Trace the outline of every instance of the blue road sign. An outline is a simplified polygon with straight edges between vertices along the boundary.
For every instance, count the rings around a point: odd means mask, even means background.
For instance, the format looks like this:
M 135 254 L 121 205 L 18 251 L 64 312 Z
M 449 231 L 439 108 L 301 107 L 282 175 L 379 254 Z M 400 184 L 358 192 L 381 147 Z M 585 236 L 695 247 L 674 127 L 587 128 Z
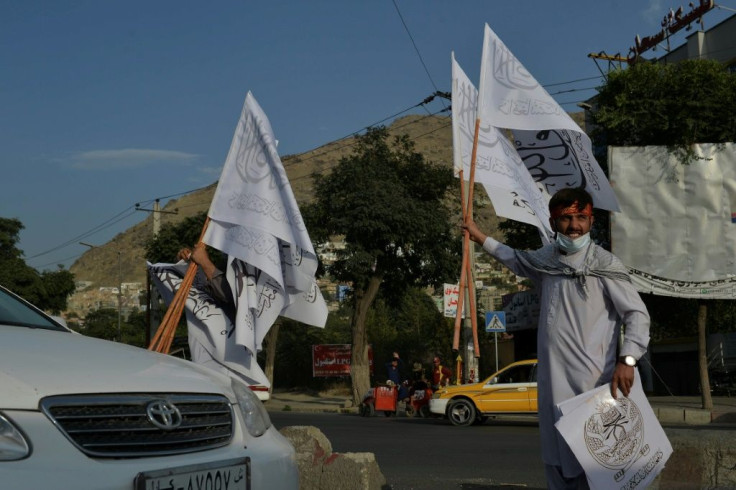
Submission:
M 506 326 L 505 311 L 487 311 L 486 314 L 486 325 L 485 332 L 506 332 Z

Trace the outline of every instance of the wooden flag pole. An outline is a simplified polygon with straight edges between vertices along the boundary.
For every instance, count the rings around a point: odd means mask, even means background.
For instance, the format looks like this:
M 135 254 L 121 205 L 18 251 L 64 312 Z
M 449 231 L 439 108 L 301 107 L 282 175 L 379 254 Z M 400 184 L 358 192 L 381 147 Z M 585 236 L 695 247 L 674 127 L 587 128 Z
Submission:
M 469 242 L 469 232 L 464 232 L 464 256 L 466 256 L 466 262 L 468 269 L 467 275 L 469 276 L 468 283 L 471 322 L 473 337 L 475 358 L 480 356 L 477 327 L 477 312 L 475 311 L 474 284 L 470 285 L 472 282 L 472 263 L 468 257 L 470 245 Z M 480 118 L 476 118 L 475 124 L 473 145 L 471 157 L 468 196 L 465 217 L 465 222 L 472 218 L 474 186 L 478 144 L 480 123 Z
M 184 277 L 155 334 L 148 349 L 154 351 L 168 354 L 170 350 L 179 321 L 187 300 L 189 292 L 198 268 L 197 263 L 191 262 Z M 197 244 L 201 243 L 208 226 L 210 217 L 208 216 L 205 221 Z
M 464 288 L 466 281 L 466 277 L 468 266 L 468 256 L 465 250 L 465 245 L 468 234 L 465 230 L 463 233 L 463 243 L 461 271 L 458 292 L 458 298 L 454 330 L 453 345 L 452 349 L 455 351 L 459 350 L 460 333 L 461 329 L 463 303 L 464 297 Z M 466 223 L 466 205 L 464 189 L 464 172 L 462 168 L 459 171 L 461 207 L 463 222 Z
M 475 284 L 473 280 L 472 270 L 473 264 L 469 259 L 467 262 L 467 275 L 470 279 L 467 281 L 469 304 L 471 319 L 472 331 L 474 346 L 474 354 L 476 358 L 480 357 L 477 323 L 476 296 L 475 298 Z

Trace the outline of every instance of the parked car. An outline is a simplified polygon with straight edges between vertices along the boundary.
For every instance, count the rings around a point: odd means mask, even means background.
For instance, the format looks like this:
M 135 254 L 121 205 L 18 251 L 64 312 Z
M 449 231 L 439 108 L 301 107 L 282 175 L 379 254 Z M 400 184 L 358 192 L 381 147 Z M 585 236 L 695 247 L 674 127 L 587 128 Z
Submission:
M 476 423 L 483 423 L 490 415 L 505 414 L 537 414 L 537 359 L 531 359 L 512 363 L 483 381 L 478 383 L 466 384 L 441 388 L 434 393 L 429 405 L 430 413 L 448 418 L 453 425 L 466 426 Z
M 272 425 L 263 404 L 246 384 L 188 361 L 134 347 L 101 340 L 75 333 L 27 302 L 0 286 L 0 479 L 2 488 L 39 488 L 106 490 L 146 490 L 170 488 L 298 489 L 299 481 L 294 448 Z

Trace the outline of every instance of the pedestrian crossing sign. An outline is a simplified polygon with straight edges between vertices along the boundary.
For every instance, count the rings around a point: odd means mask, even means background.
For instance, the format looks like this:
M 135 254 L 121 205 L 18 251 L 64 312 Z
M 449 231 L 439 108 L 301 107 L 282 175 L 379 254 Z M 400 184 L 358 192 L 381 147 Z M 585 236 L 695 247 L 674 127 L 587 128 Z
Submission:
M 506 328 L 505 311 L 487 311 L 486 314 L 486 332 L 505 332 Z

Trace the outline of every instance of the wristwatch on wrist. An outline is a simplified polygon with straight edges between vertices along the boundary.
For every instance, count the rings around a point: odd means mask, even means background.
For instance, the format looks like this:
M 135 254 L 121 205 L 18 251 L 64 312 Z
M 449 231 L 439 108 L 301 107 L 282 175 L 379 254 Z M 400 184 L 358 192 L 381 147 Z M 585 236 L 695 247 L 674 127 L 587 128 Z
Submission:
M 637 361 L 633 356 L 628 355 L 624 356 L 621 356 L 618 361 L 628 366 L 634 367 L 637 366 Z

